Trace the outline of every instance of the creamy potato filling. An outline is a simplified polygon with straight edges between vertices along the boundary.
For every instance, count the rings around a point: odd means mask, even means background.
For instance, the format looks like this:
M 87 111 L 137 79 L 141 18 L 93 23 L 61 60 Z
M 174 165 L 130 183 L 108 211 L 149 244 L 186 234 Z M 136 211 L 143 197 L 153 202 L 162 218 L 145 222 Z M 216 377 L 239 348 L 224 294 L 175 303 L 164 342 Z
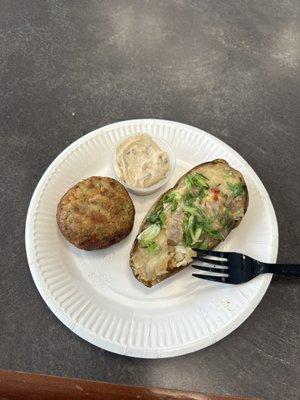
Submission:
M 192 171 L 179 181 L 178 186 L 167 192 L 152 211 L 147 215 L 145 228 L 138 236 L 139 245 L 132 257 L 136 272 L 142 281 L 160 280 L 173 269 L 188 265 L 197 253 L 192 249 L 209 249 L 214 247 L 227 236 L 235 226 L 237 221 L 244 215 L 244 208 L 246 192 L 241 174 L 224 163 L 201 166 L 197 171 Z

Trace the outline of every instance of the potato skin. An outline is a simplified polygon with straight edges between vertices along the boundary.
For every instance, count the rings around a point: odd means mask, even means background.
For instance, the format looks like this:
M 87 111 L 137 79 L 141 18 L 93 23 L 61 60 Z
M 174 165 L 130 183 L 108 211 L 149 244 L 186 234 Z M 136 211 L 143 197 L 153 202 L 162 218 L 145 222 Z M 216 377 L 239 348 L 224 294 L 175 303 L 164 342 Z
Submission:
M 128 235 L 132 229 L 134 220 L 135 211 L 133 203 L 127 191 L 121 183 L 112 178 L 106 177 L 93 176 L 79 182 L 67 191 L 58 204 L 56 218 L 59 229 L 67 240 L 78 248 L 86 250 L 94 250 L 108 247 L 120 241 Z
M 163 198 L 167 193 L 171 191 L 177 186 L 179 181 L 173 187 L 167 190 L 160 195 L 160 196 L 153 204 L 146 214 L 142 221 L 138 232 L 133 243 L 130 253 L 129 260 L 129 265 L 136 279 L 138 280 L 145 285 L 145 286 L 150 288 L 161 281 L 155 280 L 157 281 L 146 280 L 140 279 L 135 269 L 133 260 L 132 258 L 139 244 L 137 237 L 146 227 L 147 223 L 147 219 L 148 215 L 152 213 L 159 204 Z M 169 272 L 170 273 L 163 278 L 165 279 L 180 271 L 186 267 L 180 267 Z
M 158 205 L 162 200 L 167 193 L 178 187 L 187 175 L 194 171 L 198 171 L 200 167 L 212 165 L 217 164 L 224 164 L 227 168 L 229 165 L 226 160 L 220 159 L 215 159 L 215 160 L 208 162 L 203 163 L 196 166 L 188 171 L 182 176 L 179 179 L 174 186 L 163 193 L 151 207 L 145 216 L 142 222 L 138 232 L 137 236 L 146 228 L 147 224 L 147 218 L 149 214 L 156 209 Z M 133 243 L 130 253 L 129 261 L 129 265 L 136 279 L 141 281 L 145 286 L 150 288 L 154 285 L 162 281 L 187 267 L 185 266 L 169 270 L 168 273 L 158 279 L 152 280 L 147 280 L 140 279 L 136 272 L 133 260 L 133 256 L 139 245 L 138 239 L 136 237 Z M 245 181 L 241 175 L 241 181 L 245 186 L 245 203 L 243 204 L 244 208 L 244 213 L 246 213 L 248 207 L 249 201 L 249 195 L 247 187 Z M 237 227 L 241 223 L 242 218 L 240 218 L 232 228 L 233 229 Z M 214 245 L 209 249 L 212 249 L 218 245 L 221 241 L 216 239 Z M 231 170 L 236 172 L 240 174 L 240 173 L 230 166 Z

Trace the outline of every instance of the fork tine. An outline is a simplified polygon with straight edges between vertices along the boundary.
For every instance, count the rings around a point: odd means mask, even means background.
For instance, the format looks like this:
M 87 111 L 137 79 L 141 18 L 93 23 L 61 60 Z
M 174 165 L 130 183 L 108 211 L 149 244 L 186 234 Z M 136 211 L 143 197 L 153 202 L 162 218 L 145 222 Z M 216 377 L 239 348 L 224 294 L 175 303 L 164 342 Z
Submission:
M 208 256 L 208 255 L 217 257 L 222 258 L 227 258 L 226 253 L 218 251 L 208 250 L 201 250 L 195 249 L 198 255 L 201 256 Z
M 227 277 L 230 275 L 228 274 L 224 271 L 214 270 L 210 271 L 204 270 L 199 269 L 199 274 L 200 276 L 202 272 L 202 275 L 206 276 L 207 274 L 207 276 L 222 277 Z
M 216 266 L 212 265 L 210 266 L 206 266 L 194 264 L 192 264 L 192 267 L 199 270 L 215 272 L 228 273 L 228 267 L 226 266 L 225 265 L 222 269 L 222 266 Z
M 194 256 L 194 260 L 200 261 L 203 262 L 210 264 L 218 265 L 223 266 L 227 266 L 226 261 L 222 261 L 210 259 L 202 257 L 197 257 L 199 256 L 195 257 Z
M 193 274 L 192 274 L 194 277 L 206 280 L 208 280 L 223 283 L 228 283 L 228 277 L 222 277 L 209 275 Z

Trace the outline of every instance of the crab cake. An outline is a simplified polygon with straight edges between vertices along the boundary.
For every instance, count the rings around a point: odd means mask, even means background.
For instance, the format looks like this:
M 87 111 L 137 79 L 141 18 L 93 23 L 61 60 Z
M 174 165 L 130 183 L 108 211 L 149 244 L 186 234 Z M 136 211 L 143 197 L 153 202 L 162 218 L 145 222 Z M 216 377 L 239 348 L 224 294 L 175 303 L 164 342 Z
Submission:
M 62 233 L 67 240 L 80 249 L 89 250 L 102 249 L 120 241 L 128 235 L 132 229 L 134 220 L 135 211 L 134 206 L 130 197 L 123 185 L 114 179 L 107 177 L 93 176 L 81 181 L 67 191 L 60 201 L 57 208 L 57 223 Z

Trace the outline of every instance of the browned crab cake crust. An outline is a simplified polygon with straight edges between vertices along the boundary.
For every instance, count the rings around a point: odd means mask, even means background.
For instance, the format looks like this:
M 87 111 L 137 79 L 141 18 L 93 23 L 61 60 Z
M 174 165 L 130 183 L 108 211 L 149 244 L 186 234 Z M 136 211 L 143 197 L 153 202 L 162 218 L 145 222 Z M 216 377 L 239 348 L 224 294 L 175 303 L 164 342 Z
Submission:
M 79 182 L 67 191 L 58 204 L 56 217 L 59 228 L 66 239 L 78 248 L 86 250 L 93 250 L 108 247 L 120 241 L 128 235 L 132 229 L 134 220 L 135 211 L 134 206 L 130 197 L 123 185 L 114 179 L 107 177 L 93 176 Z

